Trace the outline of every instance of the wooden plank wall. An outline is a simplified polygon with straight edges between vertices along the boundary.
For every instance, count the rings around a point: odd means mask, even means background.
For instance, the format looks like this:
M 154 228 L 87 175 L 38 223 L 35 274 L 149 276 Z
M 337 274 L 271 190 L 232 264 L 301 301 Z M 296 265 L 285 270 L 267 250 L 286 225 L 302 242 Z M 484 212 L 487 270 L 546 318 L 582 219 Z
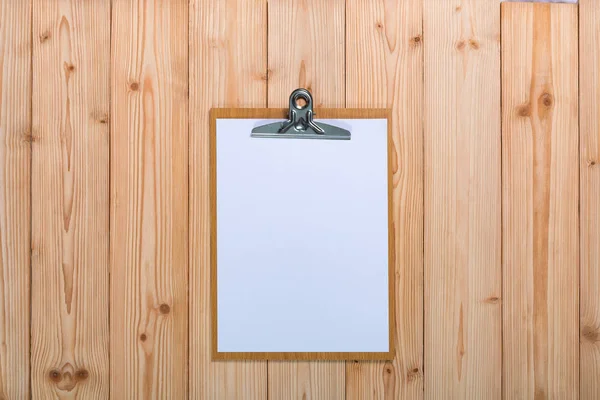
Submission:
M 425 385 L 425 398 L 463 398 L 469 395 L 475 398 L 495 399 L 501 396 L 501 232 L 500 195 L 501 191 L 500 122 L 500 16 L 497 1 L 489 0 L 457 3 L 448 1 L 424 0 L 424 166 L 424 275 L 425 289 L 424 366 L 427 381 L 436 381 L 435 385 Z
M 580 110 L 580 151 L 579 155 L 580 189 L 580 302 L 580 389 L 581 399 L 587 400 L 600 399 L 600 218 L 600 50 L 600 2 L 593 0 L 580 0 L 579 13 Z
M 108 397 L 109 373 L 109 297 L 109 136 L 108 117 L 109 113 L 110 7 L 109 2 L 83 2 L 71 0 L 45 2 L 33 1 L 33 39 L 32 154 L 31 201 L 32 206 L 31 255 L 32 260 L 31 303 L 31 389 L 33 398 L 66 398 L 75 395 L 85 398 Z
M 127 399 L 140 398 L 186 398 L 188 387 L 188 245 L 188 197 L 182 194 L 188 193 L 188 47 L 186 39 L 188 32 L 188 0 L 115 0 L 112 5 L 111 86 L 111 292 L 111 397 Z
M 31 23 L 32 0 L 27 0 L 14 3 L 0 2 L 0 278 L 0 380 L 0 398 L 19 399 L 30 397 L 30 365 L 29 361 L 30 343 L 30 311 L 31 249 L 30 239 L 31 229 L 31 145 L 32 141 L 31 116 L 32 79 L 31 62 L 32 56 Z
M 596 0 L 581 0 L 579 5 L 499 4 L 498 0 L 93 0 L 0 0 L 0 387 L 0 398 L 72 398 L 275 399 L 600 398 L 600 50 L 600 6 Z M 396 358 L 391 362 L 212 362 L 210 356 L 209 247 L 210 231 L 208 119 L 210 107 L 285 107 L 290 91 L 303 85 L 312 91 L 318 107 L 390 107 L 393 112 L 393 214 L 396 243 Z

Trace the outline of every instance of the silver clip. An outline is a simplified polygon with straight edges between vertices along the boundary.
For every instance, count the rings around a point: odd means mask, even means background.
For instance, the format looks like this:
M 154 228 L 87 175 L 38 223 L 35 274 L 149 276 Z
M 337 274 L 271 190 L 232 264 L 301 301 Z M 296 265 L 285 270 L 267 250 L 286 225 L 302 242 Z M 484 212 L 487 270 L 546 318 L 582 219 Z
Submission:
M 300 88 L 293 91 L 289 99 L 289 114 L 288 121 L 272 123 L 256 127 L 252 130 L 251 137 L 256 138 L 281 138 L 314 139 L 339 140 L 351 140 L 351 135 L 349 131 L 338 127 L 322 123 L 317 124 L 314 120 L 313 100 L 311 94 L 307 89 Z M 299 105 L 297 101 L 301 99 L 305 101 L 305 105 Z

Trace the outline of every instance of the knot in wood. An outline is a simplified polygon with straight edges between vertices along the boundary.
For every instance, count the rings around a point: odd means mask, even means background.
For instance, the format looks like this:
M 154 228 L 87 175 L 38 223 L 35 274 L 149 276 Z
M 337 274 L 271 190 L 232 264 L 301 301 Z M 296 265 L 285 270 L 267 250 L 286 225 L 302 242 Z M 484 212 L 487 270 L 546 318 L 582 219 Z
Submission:
M 547 107 L 551 107 L 553 105 L 554 101 L 554 100 L 553 96 L 549 93 L 545 93 L 541 95 L 540 99 L 543 105 Z
M 59 370 L 54 369 L 49 372 L 49 379 L 54 382 L 57 383 L 61 381 L 62 379 L 62 375 Z
M 50 37 L 50 33 L 47 31 L 44 32 L 39 35 L 40 44 L 41 43 L 42 43 L 49 39 Z
M 85 380 L 89 377 L 89 373 L 87 370 L 83 369 L 76 371 L 76 375 L 75 375 L 77 380 Z
M 531 114 L 531 108 L 530 104 L 525 104 L 518 107 L 517 108 L 517 115 L 521 117 L 529 117 Z
M 164 303 L 160 305 L 159 309 L 161 314 L 168 314 L 170 311 L 170 306 L 168 304 L 164 304 Z
M 476 50 L 478 50 L 480 48 L 480 44 L 477 40 L 473 39 L 470 39 L 469 42 L 470 47 Z

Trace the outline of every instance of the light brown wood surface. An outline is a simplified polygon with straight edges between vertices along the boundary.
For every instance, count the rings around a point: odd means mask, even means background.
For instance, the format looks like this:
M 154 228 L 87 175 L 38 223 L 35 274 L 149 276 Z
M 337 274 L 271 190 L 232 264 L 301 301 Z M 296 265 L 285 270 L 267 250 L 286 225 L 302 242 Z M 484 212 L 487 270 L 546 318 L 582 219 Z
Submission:
M 0 4 L 0 209 L 0 344 L 0 398 L 9 399 L 30 398 L 30 353 L 30 272 L 31 190 L 30 186 L 31 172 L 31 81 L 32 77 L 31 64 L 32 49 L 31 36 L 31 1 L 22 1 L 11 5 L 4 2 Z
M 106 398 L 108 394 L 109 357 L 108 294 L 109 267 L 109 129 L 108 124 L 109 102 L 110 1 L 85 2 L 61 0 L 33 3 L 32 172 L 32 234 L 31 389 L 33 398 Z
M 580 389 L 581 399 L 592 400 L 600 398 L 600 50 L 600 2 L 593 0 L 580 0 L 579 13 L 580 111 L 580 219 L 580 243 L 581 249 L 580 272 Z
M 190 27 L 189 32 L 190 52 L 189 68 L 190 78 L 190 138 L 189 146 L 190 164 L 189 210 L 190 259 L 190 339 L 189 372 L 190 398 L 212 400 L 267 399 L 267 365 L 266 361 L 218 362 L 211 361 L 210 244 L 210 199 L 209 110 L 213 107 L 265 107 L 267 94 L 267 0 L 214 0 L 190 2 Z
M 396 356 L 393 362 L 348 362 L 346 368 L 346 399 L 418 399 L 423 397 L 423 187 L 423 124 L 422 119 L 423 79 L 422 1 L 391 2 L 362 0 L 347 3 L 346 16 L 346 66 L 347 80 L 346 103 L 348 107 L 389 107 L 392 111 L 392 133 L 393 145 L 391 161 L 393 175 L 391 216 L 393 220 L 396 260 L 394 267 L 396 280 L 395 287 L 396 295 L 395 304 L 396 334 L 394 339 Z
M 297 88 L 303 87 L 311 91 L 315 100 L 315 107 L 345 107 L 345 61 L 344 63 L 345 0 L 333 0 L 325 2 L 318 0 L 268 0 L 268 107 L 287 107 L 290 93 Z M 268 366 L 268 390 L 269 398 L 292 398 L 329 399 L 344 399 L 344 387 L 345 369 L 344 362 L 290 362 L 269 361 Z
M 311 92 L 315 101 L 314 107 L 344 107 L 346 83 L 345 66 L 345 0 L 330 0 L 325 2 L 318 0 L 268 0 L 268 107 L 287 107 L 290 93 L 297 88 L 306 88 Z
M 188 83 L 188 0 L 114 0 L 112 5 L 111 166 L 111 397 L 120 399 L 157 398 L 183 399 L 188 395 L 188 197 Z
M 424 0 L 424 122 L 424 271 L 424 304 L 425 326 L 424 340 L 425 398 L 474 398 L 497 399 L 501 397 L 502 340 L 501 323 L 501 240 L 500 63 L 500 19 L 498 2 L 494 0 L 464 1 L 460 2 Z
M 578 122 L 578 96 L 577 7 L 572 5 L 504 4 L 502 8 L 502 72 L 503 128 L 502 133 L 503 177 L 503 347 L 504 351 L 503 380 L 504 396 L 509 399 L 534 398 L 576 399 L 579 391 L 578 294 L 579 242 L 578 237 Z
M 550 398 L 600 398 L 600 88 L 600 4 L 595 0 L 580 0 L 578 5 L 506 4 L 503 18 L 498 0 L 170 0 L 0 0 L 0 355 L 0 398 L 96 398 L 289 399 Z M 311 89 L 319 107 L 391 107 L 393 111 L 394 174 L 393 207 L 396 261 L 395 361 L 314 363 L 211 361 L 210 287 L 209 108 L 286 106 L 289 92 L 300 85 Z M 547 86 L 551 97 L 539 98 Z

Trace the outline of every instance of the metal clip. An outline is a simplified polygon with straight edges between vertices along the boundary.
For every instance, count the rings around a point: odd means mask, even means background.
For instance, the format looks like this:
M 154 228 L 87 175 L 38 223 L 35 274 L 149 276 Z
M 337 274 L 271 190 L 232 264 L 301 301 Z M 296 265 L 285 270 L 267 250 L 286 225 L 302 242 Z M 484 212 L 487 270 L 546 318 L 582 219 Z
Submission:
M 289 114 L 288 121 L 272 123 L 254 128 L 251 133 L 251 137 L 256 138 L 285 138 L 339 140 L 351 140 L 351 133 L 345 129 L 322 123 L 317 124 L 314 120 L 313 101 L 311 94 L 307 89 L 300 88 L 293 91 L 289 99 Z M 299 105 L 297 101 L 301 99 L 305 101 L 305 105 Z

